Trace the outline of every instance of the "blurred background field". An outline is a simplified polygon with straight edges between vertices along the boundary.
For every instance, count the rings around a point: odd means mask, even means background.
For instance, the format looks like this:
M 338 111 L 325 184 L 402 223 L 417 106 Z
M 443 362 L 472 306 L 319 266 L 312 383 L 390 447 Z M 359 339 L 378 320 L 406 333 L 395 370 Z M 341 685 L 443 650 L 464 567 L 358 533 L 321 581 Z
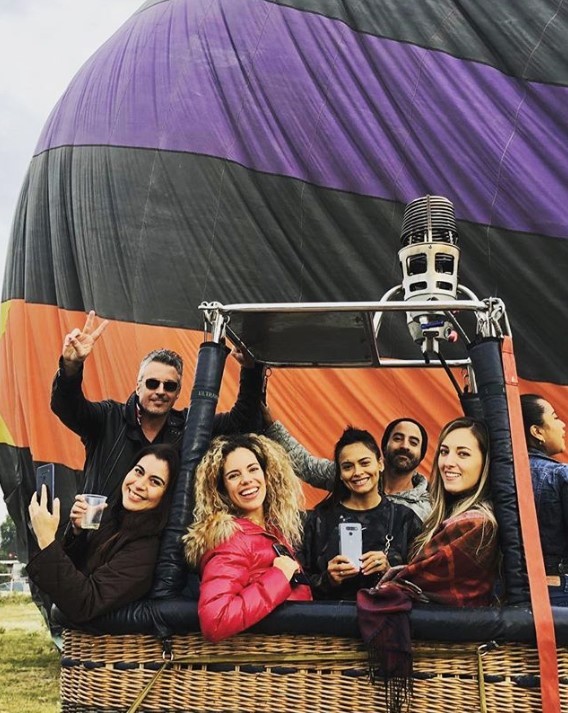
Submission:
M 29 595 L 18 594 L 0 596 L 0 713 L 55 713 L 60 710 L 59 701 L 59 655 L 39 611 Z

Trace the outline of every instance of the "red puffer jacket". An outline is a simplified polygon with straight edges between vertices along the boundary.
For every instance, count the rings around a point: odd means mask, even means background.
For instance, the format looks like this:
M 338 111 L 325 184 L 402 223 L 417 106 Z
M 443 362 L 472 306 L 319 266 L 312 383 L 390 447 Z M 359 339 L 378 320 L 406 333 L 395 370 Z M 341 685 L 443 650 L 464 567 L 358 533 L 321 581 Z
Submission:
M 257 623 L 286 600 L 306 601 L 313 599 L 308 585 L 292 586 L 282 571 L 271 565 L 277 555 L 272 546 L 279 541 L 293 551 L 282 537 L 276 537 L 249 520 L 238 518 L 236 522 L 240 528 L 227 540 L 215 548 L 206 552 L 201 561 L 201 580 L 198 612 L 202 633 L 207 639 L 216 642 L 241 632 Z

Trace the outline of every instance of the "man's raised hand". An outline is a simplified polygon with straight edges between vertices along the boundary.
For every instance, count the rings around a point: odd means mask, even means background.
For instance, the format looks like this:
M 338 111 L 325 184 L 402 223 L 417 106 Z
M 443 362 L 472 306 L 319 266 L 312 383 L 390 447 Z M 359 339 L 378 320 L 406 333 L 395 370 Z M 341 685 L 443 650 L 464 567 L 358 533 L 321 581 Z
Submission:
M 108 320 L 104 320 L 95 328 L 96 314 L 92 309 L 88 315 L 84 326 L 82 330 L 76 328 L 66 335 L 63 344 L 62 355 L 66 373 L 70 375 L 77 373 L 81 365 L 89 355 L 93 349 L 96 342 L 108 325 Z

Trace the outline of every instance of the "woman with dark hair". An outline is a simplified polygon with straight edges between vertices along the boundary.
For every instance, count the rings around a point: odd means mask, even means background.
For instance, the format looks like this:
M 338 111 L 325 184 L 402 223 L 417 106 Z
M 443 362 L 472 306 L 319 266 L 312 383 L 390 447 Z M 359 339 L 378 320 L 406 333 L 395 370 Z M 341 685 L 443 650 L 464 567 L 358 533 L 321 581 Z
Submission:
M 565 423 L 559 418 L 551 404 L 540 395 L 528 394 L 521 397 L 521 402 L 525 434 L 529 455 L 532 482 L 547 580 L 551 603 L 558 606 L 568 606 L 568 465 L 561 463 L 552 457 L 565 451 Z
M 47 493 L 44 485 L 39 502 L 36 494 L 32 497 L 29 508 L 30 520 L 40 550 L 27 565 L 28 576 L 58 607 L 73 623 L 80 624 L 144 596 L 150 589 L 159 548 L 160 534 L 167 523 L 174 485 L 179 469 L 179 455 L 170 445 L 149 445 L 139 452 L 132 467 L 121 482 L 121 498 L 104 512 L 100 529 L 93 531 L 82 530 L 80 523 L 86 508 L 83 496 L 78 496 L 70 514 L 71 531 L 62 543 L 55 539 L 60 517 L 60 507 L 58 498 L 53 499 L 52 513 L 47 506 Z
M 373 436 L 367 431 L 348 427 L 336 444 L 334 454 L 336 472 L 334 485 L 330 495 L 311 512 L 306 523 L 303 543 L 299 557 L 310 580 L 315 597 L 322 599 L 354 599 L 359 588 L 372 586 L 389 567 L 407 561 L 409 545 L 422 529 L 421 522 L 417 515 L 406 506 L 392 502 L 381 493 L 380 480 L 383 464 L 380 450 Z M 362 551 L 360 561 L 354 562 L 340 551 L 340 530 L 344 523 L 361 527 Z
M 211 641 L 219 641 L 250 628 L 287 600 L 304 601 L 312 599 L 310 588 L 293 553 L 301 538 L 300 486 L 287 455 L 281 447 L 265 436 L 249 435 L 215 438 L 196 470 L 194 521 L 184 538 L 188 563 L 200 567 L 201 579 L 198 612 L 202 634 Z

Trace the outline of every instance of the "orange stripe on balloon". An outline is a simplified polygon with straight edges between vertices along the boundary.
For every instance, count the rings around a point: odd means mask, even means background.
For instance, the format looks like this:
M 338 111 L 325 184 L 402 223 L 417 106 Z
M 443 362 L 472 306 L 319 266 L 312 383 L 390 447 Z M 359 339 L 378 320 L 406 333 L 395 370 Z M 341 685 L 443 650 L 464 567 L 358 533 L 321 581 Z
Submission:
M 335 442 L 347 424 L 367 429 L 380 441 L 384 426 L 392 419 L 407 415 L 419 419 L 428 431 L 431 444 L 420 471 L 428 474 L 437 436 L 442 425 L 461 413 L 459 401 L 445 374 L 437 369 L 275 369 L 269 380 L 268 401 L 274 415 L 315 455 L 331 458 Z M 49 405 L 51 385 L 57 366 L 64 334 L 83 324 L 87 315 L 47 305 L 29 304 L 20 299 L 2 304 L 0 344 L 0 375 L 3 393 L 0 402 L 0 442 L 30 448 L 34 459 L 64 463 L 73 468 L 80 468 L 84 460 L 84 450 L 79 438 L 68 431 L 51 412 Z M 200 331 L 112 321 L 85 366 L 85 393 L 92 401 L 107 398 L 124 401 L 134 389 L 140 359 L 153 348 L 166 347 L 178 351 L 185 359 L 185 375 L 179 403 L 181 407 L 188 404 L 197 352 L 203 336 Z M 561 415 L 568 416 L 568 387 L 534 382 L 521 382 L 521 392 L 537 391 L 550 400 Z M 239 371 L 237 363 L 229 357 L 220 396 L 219 410 L 230 410 L 236 396 Z M 312 504 L 322 497 L 321 490 L 307 489 L 308 504 Z

